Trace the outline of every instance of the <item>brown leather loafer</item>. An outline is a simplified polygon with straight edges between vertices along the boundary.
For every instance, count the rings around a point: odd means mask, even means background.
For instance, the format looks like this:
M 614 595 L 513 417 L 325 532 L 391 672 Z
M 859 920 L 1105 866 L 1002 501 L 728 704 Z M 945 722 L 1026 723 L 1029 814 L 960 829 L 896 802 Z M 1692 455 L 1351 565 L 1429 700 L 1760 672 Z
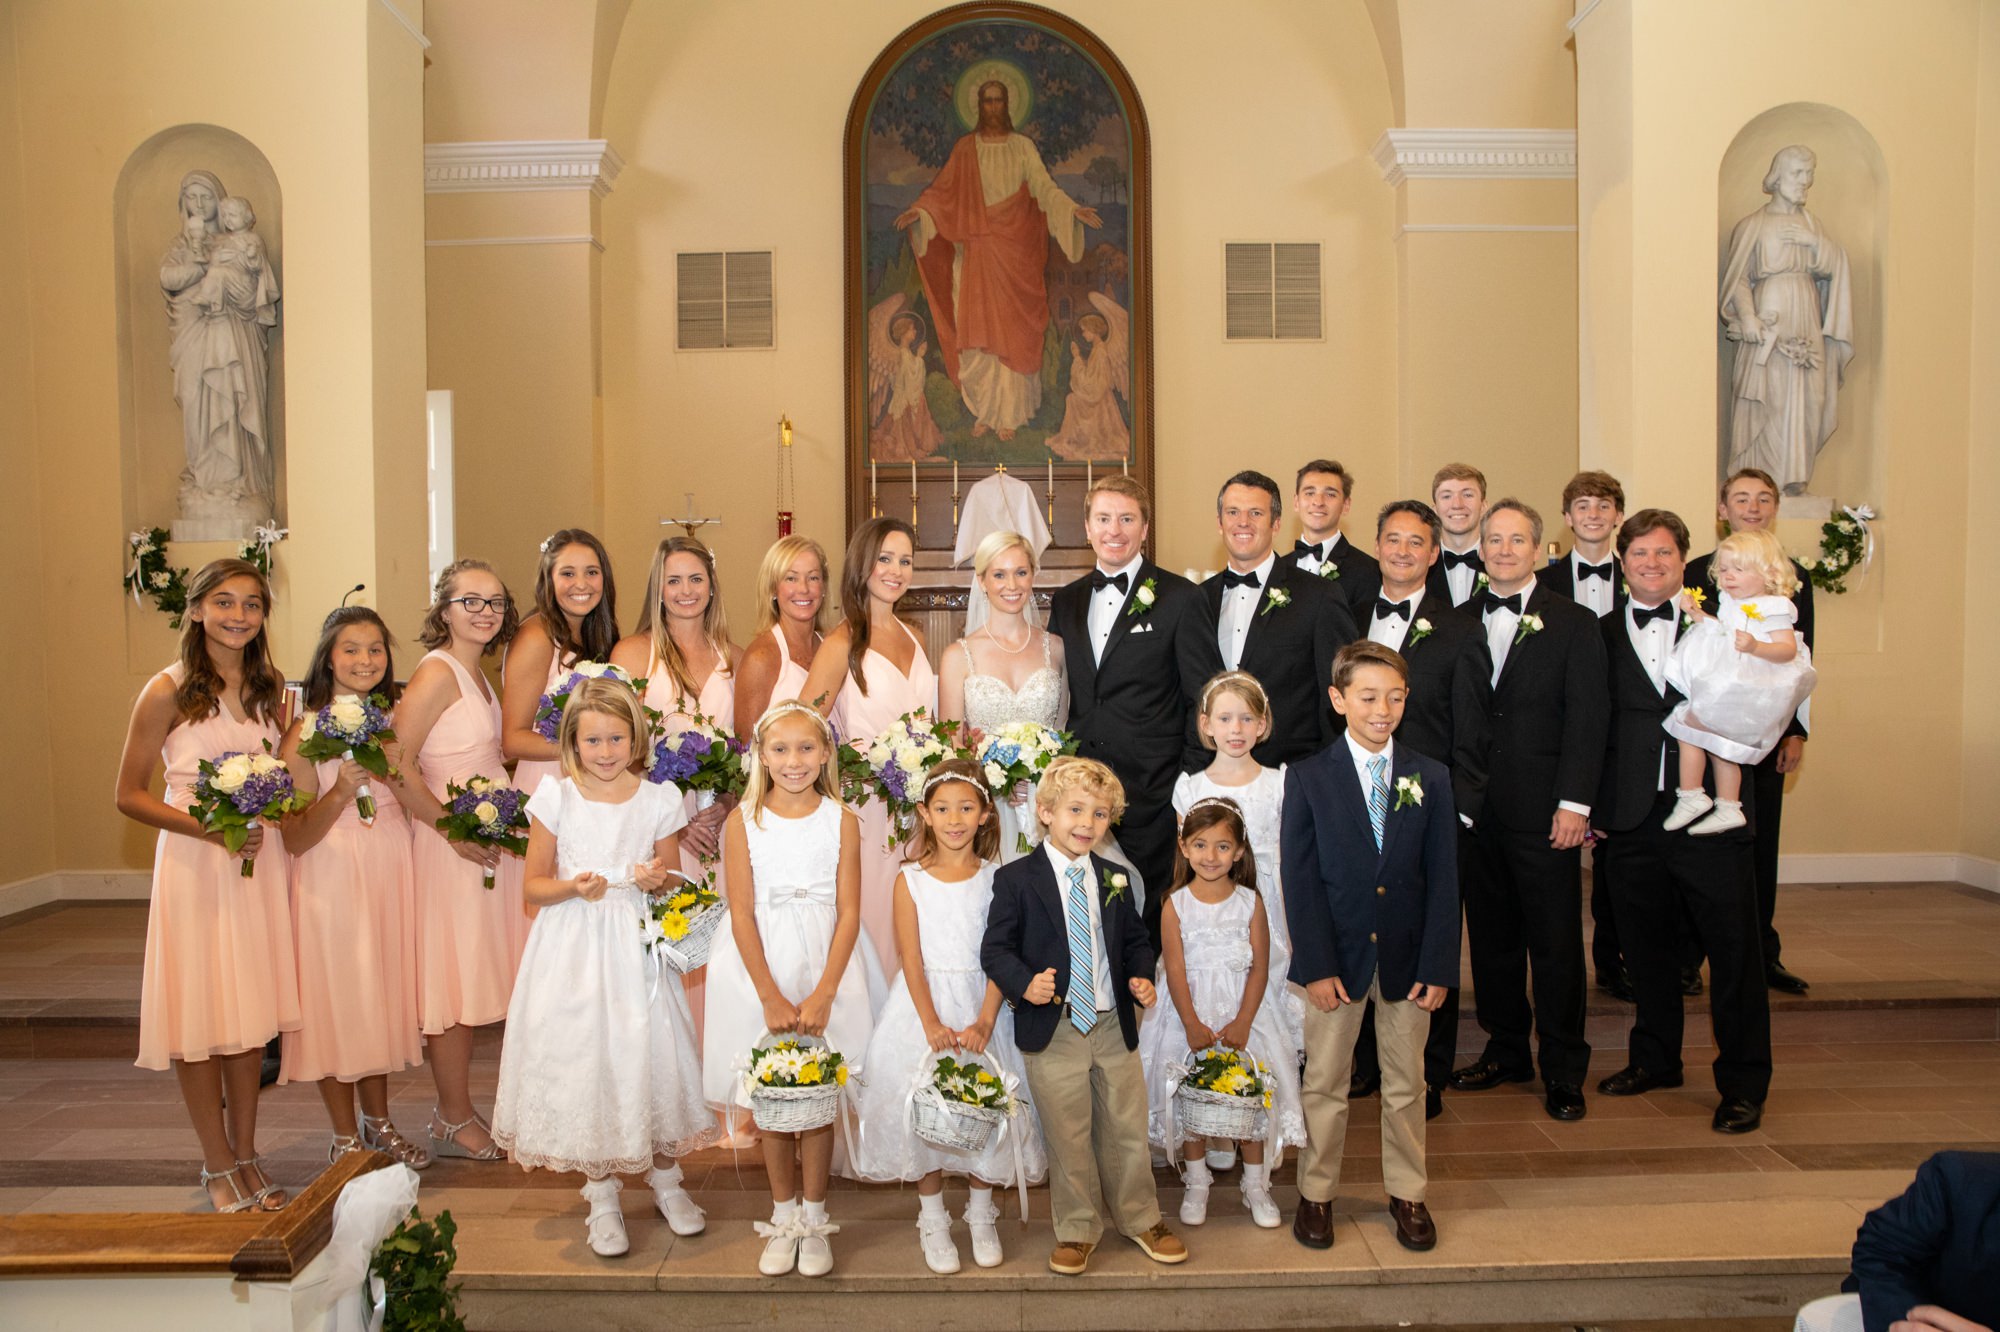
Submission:
M 1176 1264 L 1186 1261 L 1189 1253 L 1184 1244 L 1171 1230 L 1165 1222 L 1160 1222 L 1146 1232 L 1130 1237 L 1152 1261 L 1164 1264 Z
M 1400 1200 L 1392 1196 L 1389 1200 L 1389 1210 L 1394 1223 L 1397 1240 L 1404 1248 L 1415 1251 L 1429 1251 L 1437 1244 L 1437 1230 L 1424 1202 Z
M 1295 1239 L 1303 1245 L 1317 1249 L 1329 1249 L 1333 1244 L 1331 1202 L 1317 1202 L 1302 1198 L 1299 1205 L 1292 1228 Z
M 1082 1275 L 1085 1271 L 1090 1257 L 1096 1246 L 1093 1242 L 1077 1241 L 1062 1241 L 1055 1246 L 1049 1261 L 1050 1270 L 1057 1274 L 1069 1276 Z

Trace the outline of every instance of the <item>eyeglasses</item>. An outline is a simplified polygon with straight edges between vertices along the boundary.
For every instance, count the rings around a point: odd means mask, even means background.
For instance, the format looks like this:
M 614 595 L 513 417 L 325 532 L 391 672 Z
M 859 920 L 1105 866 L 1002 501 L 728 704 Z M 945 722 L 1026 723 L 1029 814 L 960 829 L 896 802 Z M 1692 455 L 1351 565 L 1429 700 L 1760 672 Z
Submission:
M 489 610 L 502 614 L 506 613 L 512 603 L 508 597 L 489 598 L 474 596 L 464 596 L 445 600 L 444 605 L 461 605 L 468 614 L 479 614 Z

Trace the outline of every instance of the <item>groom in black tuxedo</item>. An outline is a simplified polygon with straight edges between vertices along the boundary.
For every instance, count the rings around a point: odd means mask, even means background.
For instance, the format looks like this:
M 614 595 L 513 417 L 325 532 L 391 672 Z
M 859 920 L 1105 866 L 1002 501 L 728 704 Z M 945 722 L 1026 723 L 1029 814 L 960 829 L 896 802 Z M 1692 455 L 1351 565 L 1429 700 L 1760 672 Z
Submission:
M 1120 473 L 1097 480 L 1086 496 L 1086 533 L 1098 560 L 1095 570 L 1058 590 L 1052 600 L 1051 627 L 1063 640 L 1070 699 L 1069 729 L 1079 738 L 1079 755 L 1108 764 L 1123 785 L 1127 804 L 1115 838 L 1145 881 L 1144 920 L 1157 948 L 1161 905 L 1170 881 L 1176 832 L 1171 796 L 1178 774 L 1208 764 L 1195 723 L 1197 698 L 1206 681 L 1221 670 L 1214 620 L 1195 585 L 1147 560 L 1142 549 L 1150 524 L 1150 502 L 1143 485 Z
M 1276 482 L 1262 473 L 1244 470 L 1226 481 L 1217 498 L 1218 523 L 1228 552 L 1227 569 L 1200 585 L 1210 614 L 1216 624 L 1222 669 L 1247 671 L 1263 686 L 1272 707 L 1271 731 L 1252 753 L 1258 764 L 1271 767 L 1305 758 L 1330 743 L 1337 733 L 1325 686 L 1338 651 L 1356 637 L 1355 625 L 1337 585 L 1274 555 L 1273 538 L 1282 507 Z

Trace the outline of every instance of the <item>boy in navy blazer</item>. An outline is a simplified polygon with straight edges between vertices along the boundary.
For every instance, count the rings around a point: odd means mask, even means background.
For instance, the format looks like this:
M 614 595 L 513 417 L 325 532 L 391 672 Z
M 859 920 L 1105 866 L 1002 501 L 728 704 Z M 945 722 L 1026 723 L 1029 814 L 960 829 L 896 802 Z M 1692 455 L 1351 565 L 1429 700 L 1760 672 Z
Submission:
M 1457 872 L 1457 819 L 1450 773 L 1443 765 L 1393 741 L 1407 701 L 1408 669 L 1401 655 L 1366 639 L 1344 647 L 1335 660 L 1330 698 L 1347 729 L 1330 747 L 1288 769 L 1281 824 L 1283 888 L 1293 945 L 1290 979 L 1306 989 L 1306 1066 L 1301 1093 L 1309 1137 L 1297 1170 L 1301 1200 L 1294 1237 L 1315 1249 L 1332 1245 L 1331 1202 L 1339 1187 L 1353 1053 L 1366 1001 L 1373 999 L 1382 1082 L 1382 1168 L 1397 1240 L 1414 1251 L 1434 1248 L 1437 1231 L 1424 1203 L 1426 1190 L 1423 1052 L 1431 1016 L 1459 980 L 1460 913 Z
M 1060 1275 L 1081 1275 L 1102 1234 L 1104 1213 L 1153 1260 L 1163 1263 L 1185 1262 L 1188 1250 L 1161 1220 L 1147 1141 L 1148 1104 L 1137 1041 L 1137 1006 L 1151 1007 L 1156 957 L 1126 874 L 1117 864 L 1092 853 L 1124 806 L 1123 788 L 1106 764 L 1069 756 L 1050 763 L 1036 789 L 1036 814 L 1048 832 L 1042 847 L 997 871 L 981 953 L 982 966 L 1014 1010 L 1016 1039 L 1050 1158 L 1049 1182 L 1056 1240 L 1049 1267 Z

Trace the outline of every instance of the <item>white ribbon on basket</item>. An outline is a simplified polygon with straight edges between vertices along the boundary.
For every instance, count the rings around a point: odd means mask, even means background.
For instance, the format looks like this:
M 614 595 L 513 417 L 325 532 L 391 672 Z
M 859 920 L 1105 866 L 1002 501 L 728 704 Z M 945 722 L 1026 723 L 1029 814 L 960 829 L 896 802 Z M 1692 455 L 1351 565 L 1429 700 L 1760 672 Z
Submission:
M 850 1089 L 862 1081 L 851 1064 L 847 1083 L 839 1086 L 836 1097 L 836 1120 L 840 1127 L 850 1169 L 856 1155 L 851 1124 Z M 751 1053 L 747 1051 L 739 1054 L 733 1062 L 732 1068 L 738 1075 L 746 1103 L 759 1085 L 755 1080 L 752 1069 Z M 737 1114 L 740 1108 L 733 1097 L 726 1108 L 726 1129 L 730 1139 L 735 1139 Z M 798 1033 L 778 1033 L 766 1032 L 765 1037 L 754 1044 L 753 1049 L 769 1039 Z
M 1177 1067 L 1176 1089 L 1167 1096 L 1168 1107 L 1167 1144 L 1170 1154 L 1180 1147 L 1182 1138 L 1179 1113 L 1178 1087 L 1194 1075 L 1199 1053 L 1191 1050 L 1185 1061 Z M 1278 1166 L 1281 1149 L 1281 1135 L 1278 1116 L 1274 1105 L 1260 1108 L 1266 1120 L 1266 1141 L 1265 1162 L 1269 1170 Z M 1177 1174 L 1184 1174 L 1184 1157 L 1173 1157 L 1173 1163 Z M 1254 1060 L 1255 1056 L 1246 1049 L 1234 1052 Z M 1219 1045 L 1209 1048 L 1213 1050 L 1228 1049 Z
M 1011 1149 L 1015 1183 L 1021 1202 L 1021 1219 L 1024 1226 L 1028 1218 L 1028 1192 L 1020 1134 L 1015 1123 L 1021 1112 L 1021 1104 L 1018 1092 L 1018 1079 L 1004 1068 L 988 1065 L 982 1060 L 981 1065 L 998 1079 L 1007 1099 L 1003 1119 L 996 1130 L 1006 1138 Z M 942 1053 L 931 1049 L 917 1067 L 907 1099 L 911 1102 L 925 1095 L 940 1105 L 951 1105 L 934 1083 L 936 1060 L 930 1057 Z M 906 1169 L 911 1163 L 906 1155 Z

